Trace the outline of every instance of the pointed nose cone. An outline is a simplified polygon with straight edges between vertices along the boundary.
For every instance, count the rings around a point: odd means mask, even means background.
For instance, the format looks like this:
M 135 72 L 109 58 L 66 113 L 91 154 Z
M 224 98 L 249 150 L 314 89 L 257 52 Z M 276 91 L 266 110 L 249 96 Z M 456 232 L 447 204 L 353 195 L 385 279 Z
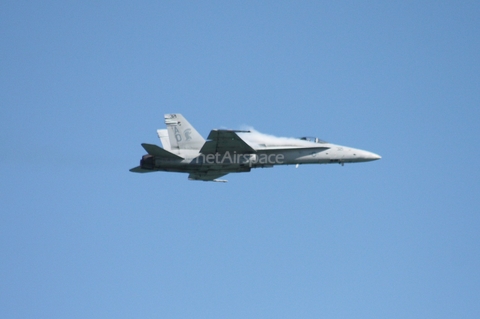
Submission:
M 342 159 L 346 162 L 366 162 L 373 161 L 381 159 L 381 156 L 371 152 L 365 150 L 355 149 L 349 149 L 349 153 Z
M 381 156 L 378 155 L 374 153 L 368 152 L 367 156 L 368 160 L 374 161 L 372 160 L 377 160 L 381 159 Z

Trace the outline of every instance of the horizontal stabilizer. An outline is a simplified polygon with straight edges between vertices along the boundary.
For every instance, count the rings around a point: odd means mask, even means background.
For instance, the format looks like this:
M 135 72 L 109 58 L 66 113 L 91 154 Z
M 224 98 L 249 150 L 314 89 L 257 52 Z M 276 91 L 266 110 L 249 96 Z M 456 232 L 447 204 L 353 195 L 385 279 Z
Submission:
M 138 166 L 129 170 L 130 172 L 141 173 L 147 173 L 154 172 L 154 170 L 147 170 L 140 167 L 142 166 Z
M 146 150 L 148 154 L 159 157 L 167 158 L 172 159 L 182 160 L 183 158 L 177 155 L 163 149 L 156 145 L 144 143 L 141 143 L 142 147 Z

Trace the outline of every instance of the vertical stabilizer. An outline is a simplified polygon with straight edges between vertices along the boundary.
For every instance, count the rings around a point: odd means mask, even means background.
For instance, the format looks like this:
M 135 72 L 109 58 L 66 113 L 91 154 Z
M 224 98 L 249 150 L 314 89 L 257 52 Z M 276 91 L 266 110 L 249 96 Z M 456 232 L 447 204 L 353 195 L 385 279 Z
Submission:
M 200 150 L 203 145 L 204 145 L 205 141 L 202 137 L 181 114 L 165 114 L 165 123 L 167 126 L 168 134 L 170 145 L 170 150 L 181 149 L 189 149 Z
M 171 148 L 167 129 L 158 129 L 157 132 L 157 134 L 161 142 L 164 149 L 166 150 L 170 150 Z

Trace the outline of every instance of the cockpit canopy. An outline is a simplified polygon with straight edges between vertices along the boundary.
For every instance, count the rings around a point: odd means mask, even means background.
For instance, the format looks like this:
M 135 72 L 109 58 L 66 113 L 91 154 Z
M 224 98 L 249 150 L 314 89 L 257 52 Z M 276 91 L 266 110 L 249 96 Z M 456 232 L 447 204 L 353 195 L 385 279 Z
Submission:
M 327 143 L 327 142 L 320 139 L 316 137 L 301 137 L 300 140 L 303 140 L 315 143 L 323 144 Z

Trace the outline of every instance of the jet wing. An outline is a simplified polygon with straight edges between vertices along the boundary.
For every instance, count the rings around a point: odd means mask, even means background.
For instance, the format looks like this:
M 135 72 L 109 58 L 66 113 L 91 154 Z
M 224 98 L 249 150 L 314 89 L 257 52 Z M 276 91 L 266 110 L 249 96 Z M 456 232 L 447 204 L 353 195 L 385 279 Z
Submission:
M 256 151 L 252 148 L 244 141 L 237 135 L 235 131 L 227 130 L 212 130 L 208 136 L 208 140 L 203 146 L 200 151 L 200 153 L 205 154 L 214 154 L 218 153 L 235 152 L 239 154 L 243 154 L 256 153 Z
M 227 182 L 224 180 L 215 180 L 218 178 L 226 175 L 230 172 L 222 171 L 206 171 L 204 172 L 200 172 L 190 173 L 188 177 L 189 180 L 214 181 L 219 182 Z

